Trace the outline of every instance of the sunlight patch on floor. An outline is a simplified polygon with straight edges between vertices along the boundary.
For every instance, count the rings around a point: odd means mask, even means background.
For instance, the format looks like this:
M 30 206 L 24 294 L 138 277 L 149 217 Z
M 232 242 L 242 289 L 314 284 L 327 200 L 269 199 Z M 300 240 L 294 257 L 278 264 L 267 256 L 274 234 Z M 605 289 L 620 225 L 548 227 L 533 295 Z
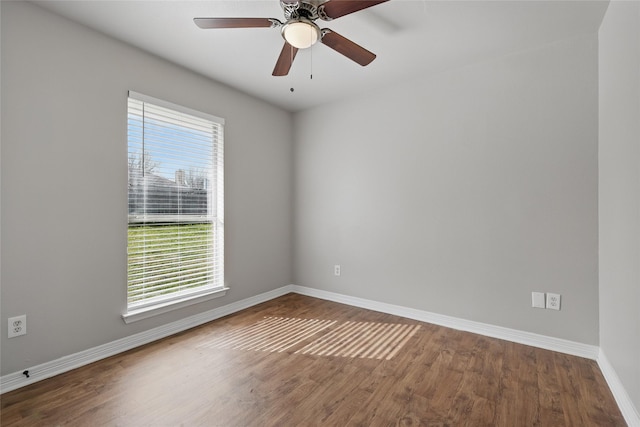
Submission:
M 308 319 L 277 317 L 267 317 L 251 326 L 235 329 L 199 347 L 209 348 L 247 350 L 273 352 L 282 352 L 299 345 L 307 344 L 293 352 L 297 354 L 359 358 L 382 359 L 390 360 L 419 329 L 421 325 L 393 324 L 389 323 L 348 321 L 343 323 L 331 320 Z M 324 332 L 321 336 L 317 335 Z
M 221 337 L 201 346 L 203 347 L 220 348 L 275 352 L 283 352 L 319 332 L 336 323 L 336 321 L 326 320 L 273 317 L 267 317 L 253 325 L 236 330 L 226 334 Z
M 369 322 L 346 322 L 331 332 L 295 352 L 302 354 L 380 359 L 390 360 L 419 329 L 419 325 L 396 324 Z

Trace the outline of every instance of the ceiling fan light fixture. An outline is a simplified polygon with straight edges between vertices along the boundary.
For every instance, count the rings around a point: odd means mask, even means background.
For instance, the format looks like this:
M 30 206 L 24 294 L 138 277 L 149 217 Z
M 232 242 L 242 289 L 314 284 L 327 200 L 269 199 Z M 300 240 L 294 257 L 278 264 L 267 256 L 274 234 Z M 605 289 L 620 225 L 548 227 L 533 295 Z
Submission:
M 317 25 L 311 21 L 302 18 L 290 21 L 285 24 L 282 29 L 282 36 L 289 44 L 296 48 L 301 49 L 309 48 L 319 40 L 321 35 L 321 31 Z

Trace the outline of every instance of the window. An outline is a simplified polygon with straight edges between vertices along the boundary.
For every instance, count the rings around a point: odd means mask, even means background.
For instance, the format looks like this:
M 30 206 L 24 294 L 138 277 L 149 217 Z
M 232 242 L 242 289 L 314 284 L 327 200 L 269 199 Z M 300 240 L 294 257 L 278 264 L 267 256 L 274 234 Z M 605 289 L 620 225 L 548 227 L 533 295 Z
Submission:
M 133 92 L 129 92 L 128 105 L 128 235 L 127 312 L 123 316 L 127 323 L 182 306 L 224 294 L 224 283 L 223 120 L 215 117 Z

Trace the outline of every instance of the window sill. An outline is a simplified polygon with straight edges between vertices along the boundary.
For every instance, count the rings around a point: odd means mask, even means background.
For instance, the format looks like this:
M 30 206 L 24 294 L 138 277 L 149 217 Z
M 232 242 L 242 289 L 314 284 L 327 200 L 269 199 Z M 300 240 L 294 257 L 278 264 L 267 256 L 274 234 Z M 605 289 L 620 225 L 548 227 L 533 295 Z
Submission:
M 186 297 L 178 300 L 174 300 L 161 303 L 155 305 L 132 310 L 127 312 L 122 315 L 124 322 L 128 324 L 185 307 L 212 299 L 222 297 L 224 296 L 229 288 L 224 288 L 214 289 L 204 294 L 200 294 Z

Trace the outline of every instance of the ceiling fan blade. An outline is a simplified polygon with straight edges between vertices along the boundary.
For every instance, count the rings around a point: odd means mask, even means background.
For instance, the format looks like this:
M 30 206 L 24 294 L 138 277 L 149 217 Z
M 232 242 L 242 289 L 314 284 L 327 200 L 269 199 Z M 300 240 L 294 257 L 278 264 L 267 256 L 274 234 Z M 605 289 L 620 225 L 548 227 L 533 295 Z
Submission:
M 298 49 L 294 47 L 285 41 L 285 43 L 279 56 L 276 64 L 272 74 L 274 76 L 286 76 L 291 68 L 293 61 L 297 53 Z
M 365 66 L 372 62 L 376 57 L 376 55 L 352 41 L 329 29 L 322 29 L 322 35 L 321 42 L 331 48 L 359 64 Z
M 385 2 L 389 0 L 329 0 L 329 1 L 319 6 L 320 17 L 326 20 L 335 19 Z M 325 19 L 324 16 L 325 16 L 330 19 Z
M 269 28 L 277 26 L 280 24 L 280 20 L 269 18 L 194 18 L 194 23 L 199 27 L 203 29 L 234 28 Z

